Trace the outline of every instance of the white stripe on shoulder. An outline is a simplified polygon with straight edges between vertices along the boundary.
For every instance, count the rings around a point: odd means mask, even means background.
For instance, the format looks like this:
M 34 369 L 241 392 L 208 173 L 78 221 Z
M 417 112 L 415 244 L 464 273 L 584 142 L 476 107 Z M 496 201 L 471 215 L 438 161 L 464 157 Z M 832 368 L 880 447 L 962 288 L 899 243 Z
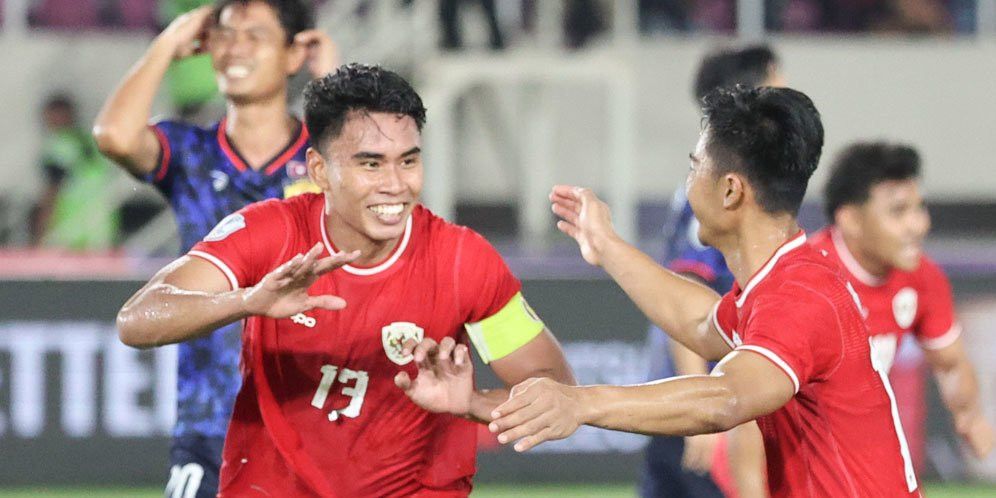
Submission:
M 774 363 L 788 375 L 794 386 L 795 393 L 799 393 L 800 385 L 799 379 L 793 369 L 782 359 L 778 355 L 766 348 L 754 345 L 742 345 L 735 349 L 738 350 L 746 350 L 755 352 L 764 356 Z
M 238 281 L 233 271 L 222 261 L 213 255 L 202 251 L 193 250 L 188 252 L 188 255 L 199 257 L 211 263 L 224 273 L 230 284 L 232 290 L 239 289 Z
M 955 322 L 950 329 L 939 337 L 918 341 L 921 347 L 927 350 L 939 350 L 947 347 L 957 341 L 961 334 L 963 329 L 960 323 Z
M 735 302 L 737 309 L 743 306 L 749 294 L 757 284 L 759 284 L 770 272 L 782 256 L 804 245 L 807 239 L 805 232 L 803 231 L 792 239 L 786 242 L 773 254 L 769 260 L 743 288 L 741 294 Z

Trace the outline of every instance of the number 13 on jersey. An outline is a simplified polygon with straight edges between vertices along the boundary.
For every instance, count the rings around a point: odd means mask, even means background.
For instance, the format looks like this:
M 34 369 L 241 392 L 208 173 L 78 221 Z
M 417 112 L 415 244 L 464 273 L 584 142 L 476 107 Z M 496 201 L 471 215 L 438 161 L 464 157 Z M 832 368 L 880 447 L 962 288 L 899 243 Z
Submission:
M 329 392 L 337 380 L 342 385 L 341 394 L 352 397 L 349 403 L 344 409 L 335 409 L 329 412 L 328 417 L 329 421 L 336 421 L 341 416 L 351 418 L 357 417 L 360 413 L 369 381 L 369 377 L 367 371 L 358 371 L 345 368 L 340 369 L 338 366 L 325 364 L 321 368 L 322 378 L 311 402 L 312 406 L 320 410 L 324 408 Z M 352 385 L 348 385 L 351 381 L 355 381 Z

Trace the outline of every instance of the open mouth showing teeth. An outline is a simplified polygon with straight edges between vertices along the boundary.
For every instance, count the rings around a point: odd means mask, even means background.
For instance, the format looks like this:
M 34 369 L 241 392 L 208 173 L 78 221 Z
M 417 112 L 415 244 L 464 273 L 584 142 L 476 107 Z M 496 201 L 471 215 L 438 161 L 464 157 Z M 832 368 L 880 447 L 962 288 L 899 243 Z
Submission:
M 242 78 L 248 76 L 251 70 L 246 66 L 242 66 L 231 66 L 227 67 L 225 71 L 225 75 L 232 78 Z
M 382 204 L 371 206 L 370 205 L 369 209 L 379 216 L 395 216 L 400 215 L 404 208 L 404 204 L 398 203 L 400 204 Z

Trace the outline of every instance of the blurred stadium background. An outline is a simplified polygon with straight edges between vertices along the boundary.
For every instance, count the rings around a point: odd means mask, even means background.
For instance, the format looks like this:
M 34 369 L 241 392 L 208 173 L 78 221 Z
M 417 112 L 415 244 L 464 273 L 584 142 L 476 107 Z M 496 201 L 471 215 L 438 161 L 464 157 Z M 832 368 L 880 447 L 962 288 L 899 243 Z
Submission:
M 560 338 L 581 382 L 637 383 L 646 377 L 645 320 L 604 274 L 583 264 L 571 243 L 555 233 L 545 195 L 553 182 L 590 185 L 609 200 L 622 233 L 655 255 L 671 192 L 681 187 L 697 130 L 689 80 L 700 57 L 716 45 L 764 40 L 776 47 L 791 85 L 808 93 L 823 113 L 827 134 L 826 159 L 855 138 L 883 138 L 916 144 L 925 159 L 925 187 L 935 226 L 927 248 L 951 275 L 988 415 L 996 421 L 996 144 L 996 0 L 496 0 L 491 14 L 476 1 L 390 0 L 328 0 L 316 2 L 320 26 L 334 37 L 345 61 L 379 62 L 410 76 L 427 102 L 425 203 L 436 212 L 481 231 L 498 246 L 524 283 L 532 304 Z M 176 251 L 176 228 L 157 193 L 111 167 L 86 190 L 78 208 L 111 213 L 111 234 L 106 243 L 72 248 L 40 235 L 30 224 L 38 202 L 50 194 L 43 156 L 51 151 L 52 131 L 45 129 L 42 108 L 57 95 L 75 102 L 80 127 L 86 130 L 107 94 L 162 26 L 178 13 L 205 2 L 194 0 L 0 0 L 0 206 L 0 497 L 157 496 L 166 475 L 167 440 L 174 414 L 175 353 L 170 347 L 141 353 L 118 344 L 112 318 L 125 299 Z M 632 496 L 644 437 L 584 429 L 568 440 L 547 444 L 526 455 L 511 455 L 482 432 L 478 496 Z M 996 456 L 980 462 L 965 457 L 916 348 L 903 348 L 893 376 L 917 462 L 930 497 L 996 497 Z M 222 113 L 202 62 L 176 67 L 156 109 L 208 122 Z M 817 194 L 824 177 L 818 170 L 802 217 L 810 229 L 822 226 Z

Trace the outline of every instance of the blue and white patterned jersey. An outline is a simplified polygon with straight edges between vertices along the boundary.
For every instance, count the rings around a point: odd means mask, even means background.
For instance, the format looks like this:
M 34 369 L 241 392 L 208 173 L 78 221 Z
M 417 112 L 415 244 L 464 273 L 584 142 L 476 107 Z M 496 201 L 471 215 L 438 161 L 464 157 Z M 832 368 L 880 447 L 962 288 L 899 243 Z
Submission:
M 678 189 L 673 197 L 668 218 L 664 227 L 665 245 L 660 262 L 669 269 L 679 273 L 695 275 L 710 287 L 722 295 L 726 293 L 733 285 L 734 277 L 727 267 L 723 255 L 716 249 L 703 245 L 698 238 L 699 221 L 695 218 L 684 189 Z M 651 325 L 648 334 L 648 349 L 651 355 L 651 369 L 649 377 L 652 380 L 676 376 L 669 345 L 671 339 L 656 326 Z
M 252 169 L 228 140 L 224 118 L 209 129 L 173 121 L 159 121 L 151 127 L 160 142 L 162 152 L 159 167 L 144 179 L 152 184 L 165 196 L 173 210 L 181 238 L 181 254 L 186 252 L 226 216 L 253 202 L 294 195 L 313 186 L 308 179 L 305 155 L 309 140 L 306 128 L 302 125 L 286 148 L 258 170 Z M 199 435 L 210 437 L 224 437 L 241 380 L 239 369 L 240 346 L 240 324 L 236 323 L 217 330 L 205 337 L 178 344 L 177 399 L 177 420 L 173 436 Z

